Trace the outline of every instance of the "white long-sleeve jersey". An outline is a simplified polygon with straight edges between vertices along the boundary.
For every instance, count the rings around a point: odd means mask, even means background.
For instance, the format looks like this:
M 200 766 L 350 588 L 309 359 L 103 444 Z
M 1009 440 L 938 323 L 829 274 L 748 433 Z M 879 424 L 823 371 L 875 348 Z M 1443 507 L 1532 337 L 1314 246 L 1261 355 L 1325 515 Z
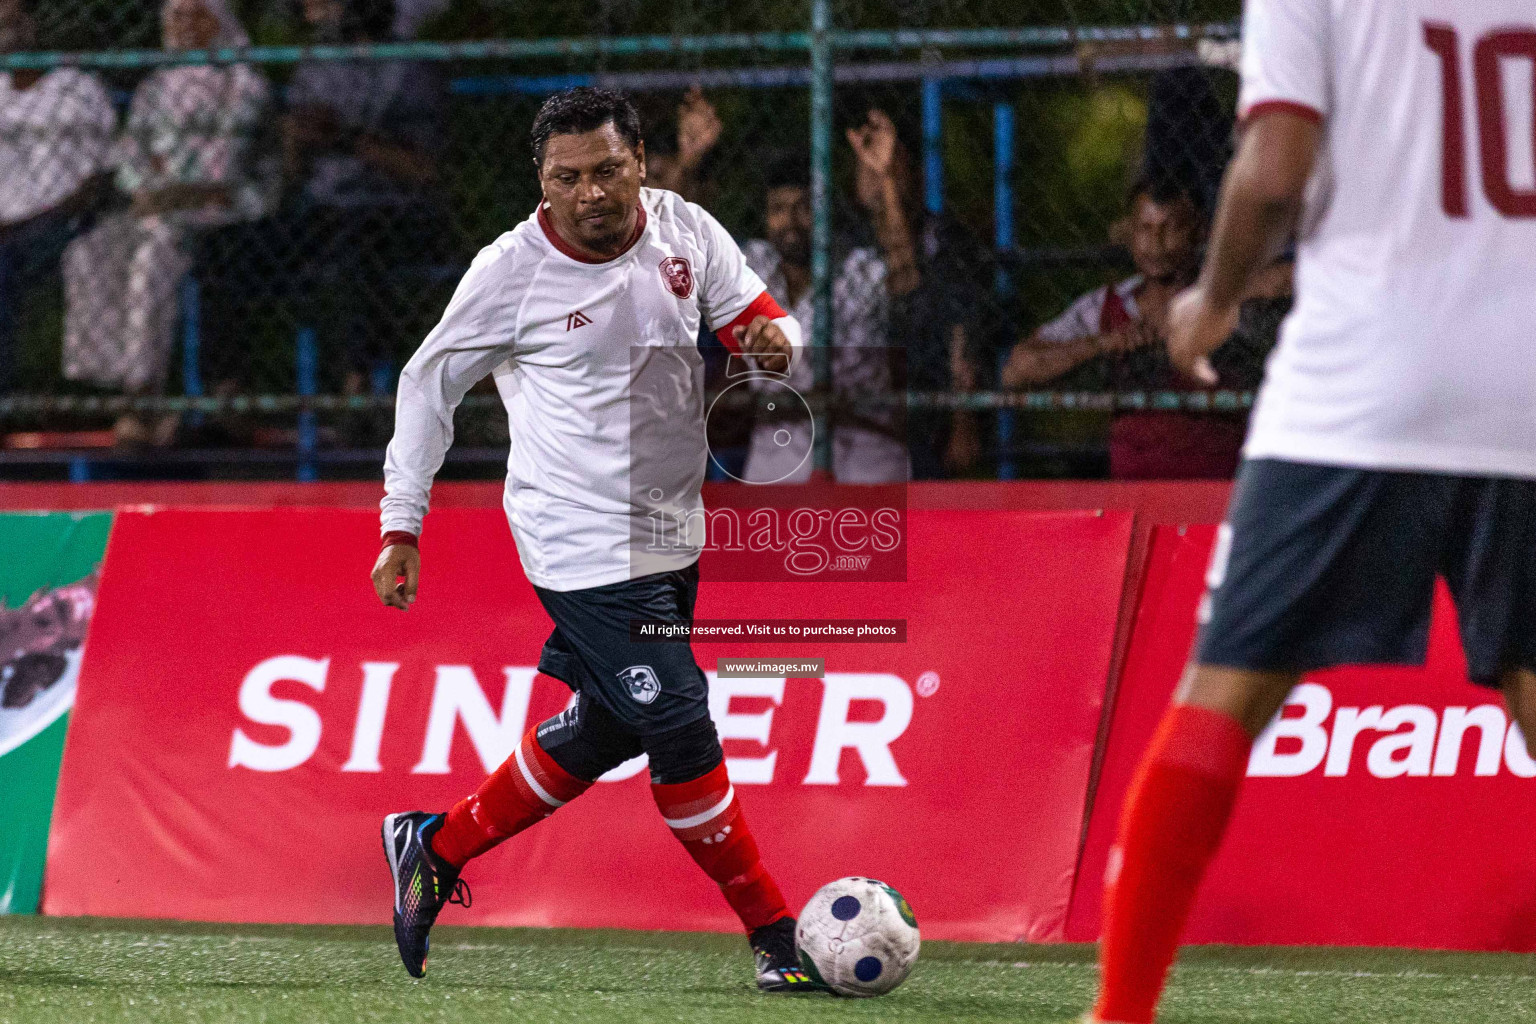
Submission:
M 510 447 L 504 505 L 524 569 L 533 584 L 556 592 L 587 588 L 686 567 L 700 556 L 699 533 L 676 528 L 702 511 L 700 492 L 706 456 L 702 362 L 696 344 L 701 322 L 721 331 L 758 315 L 783 316 L 731 237 L 708 212 L 668 191 L 643 189 L 637 235 L 623 254 L 602 263 L 584 259 L 561 240 L 540 210 L 478 254 L 437 325 L 402 371 L 398 390 L 395 433 L 386 453 L 382 530 L 420 533 L 432 482 L 453 439 L 453 412 L 471 386 L 492 373 L 509 415 Z

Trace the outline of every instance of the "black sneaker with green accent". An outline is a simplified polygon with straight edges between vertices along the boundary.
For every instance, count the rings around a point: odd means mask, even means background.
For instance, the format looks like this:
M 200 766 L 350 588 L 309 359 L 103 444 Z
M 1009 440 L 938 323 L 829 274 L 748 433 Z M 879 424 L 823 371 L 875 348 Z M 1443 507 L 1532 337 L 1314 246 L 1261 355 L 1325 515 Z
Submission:
M 820 992 L 828 989 L 802 967 L 795 941 L 796 921 L 794 917 L 785 917 L 749 933 L 749 943 L 754 953 L 756 964 L 756 984 L 761 991 L 774 993 L 797 992 Z
M 429 932 L 443 906 L 451 901 L 469 908 L 472 898 L 467 885 L 458 878 L 460 872 L 431 851 L 430 838 L 443 824 L 444 815 L 419 812 L 386 815 L 382 828 L 383 845 L 394 884 L 394 934 L 403 964 L 412 977 L 423 978 L 429 947 Z

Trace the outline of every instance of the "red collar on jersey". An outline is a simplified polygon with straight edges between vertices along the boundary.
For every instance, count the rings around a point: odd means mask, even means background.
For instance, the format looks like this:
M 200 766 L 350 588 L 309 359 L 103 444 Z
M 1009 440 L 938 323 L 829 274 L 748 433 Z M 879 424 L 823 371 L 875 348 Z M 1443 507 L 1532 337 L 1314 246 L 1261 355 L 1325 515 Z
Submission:
M 562 238 L 548 219 L 545 210 L 545 204 L 541 202 L 537 211 L 537 221 L 549 242 L 561 253 L 582 263 L 598 265 L 610 262 L 619 258 L 629 251 L 638 241 L 644 232 L 647 221 L 647 215 L 643 203 L 637 204 L 638 216 L 633 233 L 619 253 L 608 259 L 594 259 L 580 252 Z

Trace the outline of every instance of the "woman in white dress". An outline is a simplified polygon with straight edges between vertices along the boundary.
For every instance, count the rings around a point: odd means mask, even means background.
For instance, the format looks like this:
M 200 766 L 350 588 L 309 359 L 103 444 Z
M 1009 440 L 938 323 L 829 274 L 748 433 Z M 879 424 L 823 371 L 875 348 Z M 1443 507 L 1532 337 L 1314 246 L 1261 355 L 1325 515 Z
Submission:
M 126 210 L 103 219 L 96 229 L 71 244 L 64 257 L 66 304 L 63 375 L 136 395 L 158 394 L 165 386 L 173 340 L 179 283 L 192 266 L 191 245 L 199 230 L 263 216 L 270 207 L 275 180 L 259 168 L 255 142 L 268 112 L 270 91 L 265 78 L 245 64 L 168 67 L 154 72 L 135 91 L 124 131 L 113 152 L 116 187 L 132 202 Z M 162 9 L 164 45 L 173 50 L 247 46 L 249 38 L 225 0 L 165 0 Z M 167 416 L 152 424 L 130 413 L 119 419 L 114 429 L 120 444 L 170 443 L 178 420 Z

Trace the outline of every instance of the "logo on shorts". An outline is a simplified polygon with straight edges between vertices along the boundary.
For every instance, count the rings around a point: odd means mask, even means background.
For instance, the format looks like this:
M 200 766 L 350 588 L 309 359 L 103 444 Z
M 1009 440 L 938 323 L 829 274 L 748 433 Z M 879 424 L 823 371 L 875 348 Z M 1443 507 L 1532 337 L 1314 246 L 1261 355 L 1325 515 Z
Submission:
M 694 281 L 689 261 L 685 257 L 673 256 L 662 259 L 659 265 L 660 271 L 669 290 L 680 299 L 687 299 L 692 293 Z
M 630 666 L 618 673 L 618 677 L 625 685 L 629 694 L 636 702 L 647 705 L 655 701 L 661 689 L 658 677 L 652 668 L 646 665 Z

